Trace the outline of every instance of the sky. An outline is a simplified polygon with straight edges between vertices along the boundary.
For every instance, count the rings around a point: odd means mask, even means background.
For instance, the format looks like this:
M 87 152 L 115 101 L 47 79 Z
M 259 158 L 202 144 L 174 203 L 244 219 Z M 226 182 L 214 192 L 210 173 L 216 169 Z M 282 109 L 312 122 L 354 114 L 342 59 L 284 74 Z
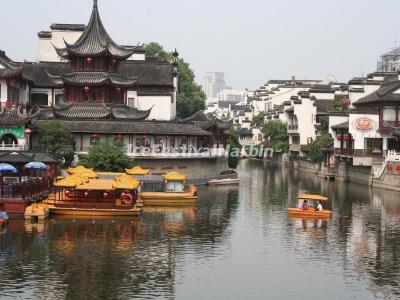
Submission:
M 345 82 L 355 76 L 365 75 L 375 70 L 377 61 L 380 55 L 392 49 L 395 45 L 395 37 L 397 32 L 397 45 L 400 46 L 400 0 L 337 0 L 333 1 L 319 0 L 274 0 L 155 0 L 149 1 L 127 0 L 98 0 L 101 17 L 106 28 L 113 39 L 120 44 L 135 44 L 155 41 L 163 45 L 165 49 L 172 51 L 176 46 L 181 56 L 190 63 L 196 75 L 196 81 L 201 83 L 205 73 L 215 71 L 224 72 L 227 84 L 237 89 L 256 89 L 270 79 L 286 79 L 295 76 L 300 79 L 319 79 L 326 80 L 329 74 L 333 74 L 339 82 Z M 0 49 L 5 50 L 8 56 L 16 61 L 37 60 L 37 31 L 48 30 L 51 23 L 79 23 L 86 24 L 89 20 L 93 0 L 1 0 L 0 37 Z

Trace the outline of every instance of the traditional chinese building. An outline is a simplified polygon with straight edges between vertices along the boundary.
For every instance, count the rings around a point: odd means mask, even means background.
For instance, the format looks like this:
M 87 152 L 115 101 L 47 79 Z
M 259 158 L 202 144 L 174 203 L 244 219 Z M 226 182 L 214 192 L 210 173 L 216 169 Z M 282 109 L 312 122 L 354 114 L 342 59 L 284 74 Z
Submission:
M 18 149 L 25 150 L 39 148 L 39 134 L 40 126 L 48 122 L 56 122 L 69 128 L 74 135 L 74 150 L 78 155 L 87 153 L 91 145 L 103 139 L 118 139 L 123 141 L 127 154 L 138 159 L 149 159 L 178 158 L 199 159 L 199 166 L 204 158 L 218 158 L 225 155 L 225 152 L 213 151 L 203 152 L 204 148 L 225 148 L 229 129 L 232 125 L 232 121 L 224 121 L 212 115 L 205 115 L 201 112 L 185 120 L 176 120 L 177 62 L 178 53 L 174 51 L 174 61 L 170 62 L 146 56 L 143 46 L 120 46 L 108 34 L 100 18 L 97 1 L 95 0 L 91 16 L 87 25 L 75 24 L 53 24 L 50 31 L 39 32 L 39 62 L 14 62 L 0 51 L 0 73 L 2 114 L 4 118 L 0 123 L 0 132 L 7 133 L 0 136 L 4 150 Z M 174 168 L 174 166 L 160 166 L 164 168 Z M 154 167 L 160 167 L 159 161 Z M 215 163 L 210 162 L 214 169 Z

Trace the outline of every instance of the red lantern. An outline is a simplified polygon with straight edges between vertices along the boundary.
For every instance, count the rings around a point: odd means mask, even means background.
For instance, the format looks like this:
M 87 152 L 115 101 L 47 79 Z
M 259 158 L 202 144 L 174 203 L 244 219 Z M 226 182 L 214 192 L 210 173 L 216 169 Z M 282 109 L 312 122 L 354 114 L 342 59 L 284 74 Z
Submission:
M 92 58 L 91 57 L 87 57 L 86 60 L 86 61 L 89 65 L 92 61 Z
M 119 93 L 121 90 L 121 88 L 120 87 L 116 87 L 116 91 Z
M 84 89 L 87 94 L 90 90 L 90 87 L 89 86 L 85 86 Z
M 346 134 L 343 139 L 345 140 L 343 141 L 348 141 L 348 136 Z
M 396 171 L 400 173 L 400 165 L 397 165 L 396 167 Z
M 108 193 L 106 192 L 104 192 L 103 195 L 104 197 L 108 197 Z
M 387 165 L 387 169 L 388 171 L 392 171 L 393 170 L 393 166 L 391 165 Z
M 30 136 L 32 131 L 30 130 L 32 129 L 26 128 L 25 130 L 25 134 L 26 136 Z
M 90 194 L 87 192 L 88 191 L 84 192 L 84 196 L 88 196 Z
M 123 136 L 124 137 L 122 134 L 118 134 L 117 137 L 118 140 L 123 140 Z
M 342 136 L 337 136 L 337 140 L 340 141 L 342 140 Z
M 117 62 L 117 60 L 116 59 L 112 59 L 111 63 L 112 61 L 112 64 L 116 64 Z
M 65 193 L 67 195 L 71 192 L 68 190 L 66 190 Z

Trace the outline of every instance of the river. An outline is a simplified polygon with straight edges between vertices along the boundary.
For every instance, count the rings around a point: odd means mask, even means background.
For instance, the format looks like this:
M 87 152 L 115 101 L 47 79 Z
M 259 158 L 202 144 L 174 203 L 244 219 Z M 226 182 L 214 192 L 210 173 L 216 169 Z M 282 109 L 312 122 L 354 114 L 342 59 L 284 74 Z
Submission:
M 400 297 L 400 193 L 372 189 L 362 185 L 338 182 L 327 182 L 313 175 L 258 161 L 243 160 L 239 165 L 240 187 L 201 187 L 197 207 L 169 208 L 146 208 L 140 220 L 117 220 L 52 218 L 44 224 L 33 224 L 20 220 L 11 220 L 8 227 L 0 233 L 0 299 L 7 299 L 325 299 L 395 299 Z M 333 218 L 327 221 L 295 220 L 287 217 L 287 207 L 297 205 L 296 196 L 303 192 L 321 193 L 331 198 L 328 205 L 333 211 Z

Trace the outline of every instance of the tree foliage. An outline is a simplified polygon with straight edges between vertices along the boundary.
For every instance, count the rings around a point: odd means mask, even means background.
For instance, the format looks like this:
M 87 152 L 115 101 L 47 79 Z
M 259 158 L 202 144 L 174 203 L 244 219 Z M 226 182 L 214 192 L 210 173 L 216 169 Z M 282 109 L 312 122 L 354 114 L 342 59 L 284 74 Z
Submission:
M 240 157 L 241 146 L 239 142 L 238 136 L 234 130 L 232 130 L 231 129 L 229 138 L 227 142 L 229 146 L 228 166 L 231 169 L 236 169 L 239 163 Z
M 254 117 L 252 121 L 251 125 L 256 126 L 260 126 L 264 125 L 264 117 L 265 117 L 264 113 L 260 113 Z
M 346 107 L 343 106 L 342 101 L 348 97 L 349 96 L 341 95 L 335 95 L 335 97 L 334 101 L 330 104 L 328 108 L 328 112 L 344 112 L 347 110 Z
M 309 150 L 309 156 L 311 160 L 315 163 L 319 163 L 323 161 L 324 159 L 323 147 L 328 145 L 332 143 L 333 141 L 332 136 L 328 133 L 326 133 L 322 135 L 317 137 L 315 141 L 310 145 Z
M 114 172 L 123 171 L 127 168 L 132 168 L 133 160 L 124 153 L 123 148 L 123 144 L 121 141 L 107 140 L 101 140 L 90 148 L 89 153 L 81 158 L 81 162 L 85 167 L 92 168 L 99 171 Z
M 283 123 L 280 121 L 271 121 L 273 122 L 269 122 L 263 126 L 262 131 L 266 140 L 268 146 L 272 148 L 273 148 L 274 151 L 281 151 L 286 153 L 289 149 L 289 137 L 287 131 L 287 125 Z
M 68 128 L 56 122 L 47 122 L 40 125 L 39 130 L 39 148 L 47 153 L 54 158 L 60 160 L 65 158 L 66 162 L 66 165 L 70 165 L 73 159 L 73 152 L 72 148 L 73 142 L 73 138 L 72 134 Z
M 195 81 L 195 76 L 193 71 L 190 67 L 189 63 L 185 62 L 183 58 L 178 58 L 177 62 L 178 64 L 178 81 L 177 104 L 177 117 L 181 119 L 186 118 L 201 110 L 205 110 L 205 102 L 206 96 L 199 85 Z M 146 55 L 150 56 L 157 57 L 163 60 L 170 61 L 173 59 L 173 54 L 164 50 L 162 46 L 153 42 L 145 45 Z

